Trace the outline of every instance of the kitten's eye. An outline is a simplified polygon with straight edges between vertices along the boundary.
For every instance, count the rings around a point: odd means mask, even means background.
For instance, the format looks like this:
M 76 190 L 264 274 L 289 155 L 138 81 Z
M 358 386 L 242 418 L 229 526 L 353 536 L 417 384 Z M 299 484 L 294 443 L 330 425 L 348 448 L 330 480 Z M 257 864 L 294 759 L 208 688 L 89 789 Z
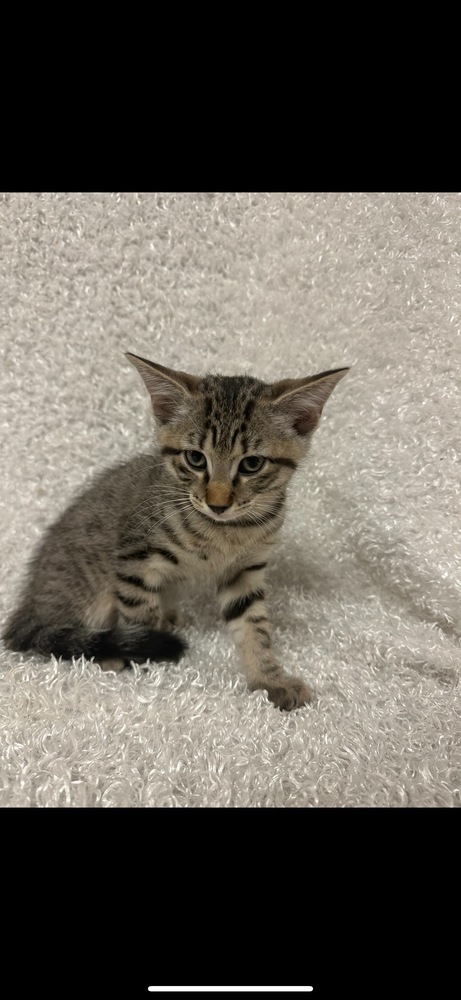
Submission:
M 192 468 L 197 470 L 206 468 L 207 463 L 206 457 L 202 452 L 195 450 L 189 450 L 184 452 L 185 457 L 187 462 Z
M 255 456 L 246 456 L 239 464 L 239 471 L 246 475 L 258 472 L 262 468 L 266 461 L 266 459 L 262 456 L 253 455 Z

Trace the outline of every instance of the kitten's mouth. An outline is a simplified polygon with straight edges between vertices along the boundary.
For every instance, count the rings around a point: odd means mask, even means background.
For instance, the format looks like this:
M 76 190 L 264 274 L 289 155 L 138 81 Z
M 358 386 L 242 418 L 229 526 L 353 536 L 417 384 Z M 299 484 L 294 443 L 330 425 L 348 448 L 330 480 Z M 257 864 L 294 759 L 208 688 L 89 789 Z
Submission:
M 206 515 L 212 520 L 218 523 L 230 523 L 238 520 L 238 515 L 234 512 L 230 514 L 226 513 L 218 514 L 211 512 L 205 511 Z
M 216 513 L 206 506 L 201 507 L 196 504 L 192 498 L 191 499 L 192 505 L 196 511 L 215 523 L 222 524 L 237 522 L 243 514 L 245 512 L 237 512 L 235 509 L 231 511 L 227 510 L 220 513 Z

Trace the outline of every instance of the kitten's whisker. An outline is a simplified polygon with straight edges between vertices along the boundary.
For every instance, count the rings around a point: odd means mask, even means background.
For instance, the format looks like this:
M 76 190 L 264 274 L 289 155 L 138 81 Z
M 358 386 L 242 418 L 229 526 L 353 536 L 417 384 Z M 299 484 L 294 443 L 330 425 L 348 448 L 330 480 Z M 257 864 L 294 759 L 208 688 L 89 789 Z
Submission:
M 132 510 L 130 516 L 134 516 L 146 510 L 157 510 L 172 502 L 180 502 L 189 499 L 189 494 L 184 493 L 179 495 L 177 494 L 167 496 L 165 499 L 158 500 L 154 500 L 150 498 L 145 499 Z
M 153 521 L 152 527 L 153 529 L 157 527 L 170 518 L 172 511 L 169 511 L 161 521 L 156 520 L 155 516 L 153 514 L 149 513 L 136 524 L 138 529 L 143 526 L 150 521 Z M 186 509 L 187 505 L 183 501 L 178 502 L 184 504 L 183 508 L 177 505 L 176 510 L 180 512 L 185 509 Z M 175 504 L 175 501 L 171 502 L 169 502 Z
M 189 506 L 189 502 L 182 500 L 175 501 L 168 501 L 168 505 L 170 509 L 160 523 L 156 518 L 158 510 L 164 511 L 166 506 L 165 504 L 160 505 L 155 508 L 149 508 L 144 517 L 140 516 L 144 511 L 138 511 L 138 516 L 134 525 L 131 537 L 133 537 L 150 522 L 154 527 L 166 520 L 170 518 L 171 514 L 177 511 L 181 512 Z

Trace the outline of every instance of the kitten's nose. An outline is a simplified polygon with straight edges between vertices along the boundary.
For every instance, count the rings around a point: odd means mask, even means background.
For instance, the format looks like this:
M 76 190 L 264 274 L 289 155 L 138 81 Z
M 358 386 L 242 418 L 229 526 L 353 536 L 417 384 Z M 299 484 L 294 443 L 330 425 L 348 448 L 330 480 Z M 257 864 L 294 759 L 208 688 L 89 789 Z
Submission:
M 216 514 L 220 514 L 226 510 L 227 510 L 229 505 L 222 506 L 218 506 L 210 504 L 209 503 L 209 508 Z

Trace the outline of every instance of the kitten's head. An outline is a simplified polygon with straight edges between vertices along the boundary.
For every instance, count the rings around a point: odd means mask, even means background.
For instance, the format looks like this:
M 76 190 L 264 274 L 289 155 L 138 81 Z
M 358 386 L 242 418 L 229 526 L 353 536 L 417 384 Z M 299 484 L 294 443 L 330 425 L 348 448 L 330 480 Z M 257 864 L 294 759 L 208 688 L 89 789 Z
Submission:
M 127 357 L 138 370 L 149 392 L 157 425 L 160 448 L 171 473 L 183 487 L 184 495 L 198 511 L 218 523 L 254 520 L 255 525 L 284 494 L 287 483 L 299 461 L 307 451 L 325 402 L 348 368 L 339 369 L 300 379 L 285 379 L 270 385 L 250 376 L 207 375 L 203 378 L 167 368 L 128 353 Z

